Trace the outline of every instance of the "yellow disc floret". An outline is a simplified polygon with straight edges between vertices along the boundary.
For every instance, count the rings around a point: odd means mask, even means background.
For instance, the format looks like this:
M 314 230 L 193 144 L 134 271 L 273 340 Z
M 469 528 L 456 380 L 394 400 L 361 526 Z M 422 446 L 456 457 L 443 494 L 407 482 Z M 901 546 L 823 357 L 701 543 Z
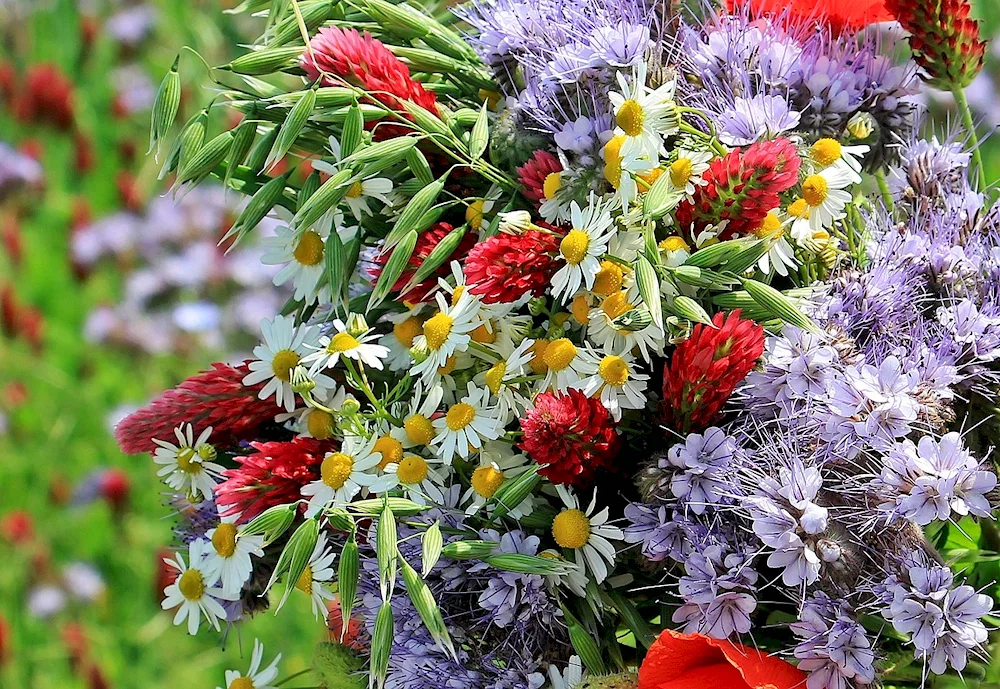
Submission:
M 325 351 L 331 354 L 341 353 L 355 349 L 361 345 L 356 338 L 345 332 L 338 332 L 331 340 Z
M 477 231 L 481 228 L 484 216 L 485 201 L 481 199 L 472 202 L 466 207 L 465 216 L 466 221 L 472 229 Z
M 348 198 L 352 198 L 352 199 L 360 197 L 363 191 L 363 184 L 359 181 L 355 181 L 350 187 L 345 195 Z
M 557 544 L 562 547 L 572 549 L 580 549 L 588 543 L 590 536 L 590 519 L 579 509 L 565 509 L 554 518 L 552 526 L 552 534 Z
M 486 322 L 469 333 L 470 337 L 474 342 L 482 344 L 493 344 L 497 338 L 496 326 L 490 322 L 488 329 Z
M 492 394 L 497 395 L 502 387 L 504 377 L 506 373 L 506 364 L 503 360 L 492 366 L 485 375 L 485 382 Z
M 393 463 L 399 464 L 403 456 L 403 448 L 401 443 L 396 439 L 389 435 L 382 435 L 376 442 L 373 447 L 373 451 L 381 454 L 382 458 L 378 465 L 380 469 L 384 469 L 388 464 Z
M 601 305 L 601 309 L 610 320 L 613 320 L 633 309 L 635 307 L 627 300 L 627 293 L 624 291 L 619 291 L 609 296 L 602 301 Z
M 598 368 L 598 372 L 605 383 L 614 387 L 619 387 L 625 384 L 629 378 L 629 368 L 627 362 L 622 358 L 616 355 L 610 355 L 604 357 L 601 361 Z
M 561 240 L 560 247 L 560 253 L 570 265 L 578 265 L 586 258 L 588 249 L 590 244 L 590 236 L 585 232 L 578 229 L 573 229 Z
M 762 238 L 766 238 L 776 236 L 780 236 L 783 232 L 782 224 L 780 219 L 773 211 L 768 213 L 754 232 L 757 237 Z
M 664 239 L 658 244 L 658 248 L 666 252 L 683 251 L 690 252 L 690 247 L 682 237 L 678 236 L 672 236 Z
M 446 415 L 446 424 L 449 429 L 456 432 L 462 430 L 474 421 L 476 414 L 475 408 L 469 404 L 464 402 L 460 402 L 450 407 Z
M 224 558 L 231 558 L 235 551 L 236 545 L 237 528 L 234 524 L 222 522 L 215 529 L 211 541 L 214 548 L 219 555 Z
M 828 198 L 828 184 L 825 178 L 818 174 L 814 174 L 807 177 L 803 183 L 802 188 L 802 196 L 809 205 L 813 207 L 818 207 Z
M 318 233 L 312 230 L 308 230 L 302 235 L 293 251 L 293 255 L 295 259 L 299 264 L 309 266 L 318 265 L 323 259 L 325 246 L 323 240 Z
M 444 344 L 451 332 L 454 321 L 451 317 L 444 313 L 439 312 L 423 324 L 423 333 L 426 339 L 428 348 L 432 350 L 437 350 Z
M 568 338 L 561 338 L 550 342 L 546 349 L 543 357 L 546 365 L 551 370 L 560 371 L 568 367 L 573 361 L 577 354 L 577 348 Z
M 353 457 L 341 452 L 337 452 L 329 455 L 324 459 L 321 465 L 321 478 L 324 484 L 331 488 L 336 489 L 342 488 L 353 471 L 354 461 Z
M 642 133 L 645 120 L 645 113 L 640 103 L 632 98 L 624 102 L 618 110 L 616 114 L 616 123 L 629 137 L 637 137 Z
M 393 326 L 393 333 L 397 339 L 404 347 L 408 349 L 412 347 L 414 338 L 422 332 L 422 324 L 419 318 L 412 316 Z
M 504 476 L 502 472 L 492 466 L 478 467 L 473 473 L 471 480 L 472 487 L 476 494 L 485 498 L 489 498 L 493 496 L 502 484 L 504 480 Z
M 313 573 L 311 565 L 307 565 L 297 580 L 295 587 L 308 595 L 311 595 L 313 586 Z
M 616 189 L 620 186 L 622 172 L 622 163 L 621 148 L 625 140 L 624 136 L 619 135 L 614 137 L 607 142 L 603 150 L 603 155 L 605 163 L 603 172 L 606 180 Z
M 624 274 L 623 268 L 618 264 L 609 260 L 605 260 L 601 262 L 599 271 L 596 275 L 592 291 L 601 296 L 607 296 L 622 289 Z
M 562 184 L 562 177 L 560 172 L 552 172 L 547 175 L 543 183 L 543 192 L 545 200 L 551 200 L 561 188 Z
M 415 455 L 407 455 L 398 465 L 396 474 L 400 482 L 406 485 L 415 485 L 420 483 L 428 476 L 428 463 L 422 458 Z
M 206 587 L 202 573 L 196 569 L 188 569 L 180 575 L 178 582 L 178 587 L 181 593 L 187 600 L 198 601 L 204 596 Z
M 690 158 L 682 157 L 671 164 L 669 169 L 670 179 L 673 185 L 678 188 L 685 188 L 693 175 L 693 162 Z
M 255 685 L 250 677 L 245 677 L 241 676 L 236 678 L 228 685 L 227 689 L 256 689 Z
M 834 139 L 830 138 L 822 138 L 815 142 L 812 147 L 812 157 L 816 162 L 825 167 L 831 165 L 842 158 L 842 147 L 840 143 Z
M 548 368 L 544 360 L 544 354 L 546 349 L 549 344 L 548 340 L 539 339 L 534 342 L 528 350 L 534 356 L 528 364 L 534 374 L 544 374 Z
M 412 443 L 420 445 L 428 445 L 433 439 L 435 434 L 432 422 L 426 417 L 420 414 L 416 414 L 408 418 L 404 421 L 404 427 L 408 440 Z
M 286 382 L 290 380 L 291 371 L 300 363 L 300 355 L 292 350 L 284 349 L 276 353 L 272 360 L 272 370 L 276 378 Z
M 580 294 L 576 296 L 572 302 L 570 308 L 573 318 L 582 325 L 587 325 L 590 320 L 589 314 L 591 307 L 585 295 Z
M 195 461 L 197 454 L 193 448 L 187 447 L 182 447 L 177 453 L 177 463 L 180 470 L 186 473 L 199 473 L 203 470 L 200 462 Z

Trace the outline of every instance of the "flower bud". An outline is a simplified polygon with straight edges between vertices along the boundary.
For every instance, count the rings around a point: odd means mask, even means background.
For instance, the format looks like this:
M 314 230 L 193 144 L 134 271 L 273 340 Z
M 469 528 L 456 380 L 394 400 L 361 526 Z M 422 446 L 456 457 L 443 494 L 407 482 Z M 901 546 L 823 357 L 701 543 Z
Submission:
M 360 404 L 355 398 L 347 398 L 342 404 L 339 411 L 345 416 L 355 416 L 360 410 Z
M 513 211 L 499 214 L 500 218 L 499 228 L 501 232 L 516 234 L 522 233 L 531 228 L 532 224 L 531 219 L 531 214 L 527 211 Z
M 546 303 L 546 299 L 543 297 L 533 297 L 528 303 L 529 312 L 533 316 L 537 316 L 545 311 Z
M 368 333 L 370 329 L 363 314 L 351 313 L 348 318 L 346 325 L 346 332 L 353 337 L 358 338 Z
M 857 113 L 851 117 L 846 126 L 847 131 L 854 139 L 861 140 L 866 140 L 875 132 L 877 125 L 874 116 L 867 112 L 862 112 Z
M 419 364 L 426 360 L 430 353 L 426 343 L 421 344 L 417 344 L 410 348 L 409 353 L 415 364 Z
M 305 395 L 311 392 L 316 386 L 315 381 L 310 377 L 307 369 L 301 365 L 297 365 L 293 370 L 290 379 L 291 386 L 294 392 L 301 395 Z

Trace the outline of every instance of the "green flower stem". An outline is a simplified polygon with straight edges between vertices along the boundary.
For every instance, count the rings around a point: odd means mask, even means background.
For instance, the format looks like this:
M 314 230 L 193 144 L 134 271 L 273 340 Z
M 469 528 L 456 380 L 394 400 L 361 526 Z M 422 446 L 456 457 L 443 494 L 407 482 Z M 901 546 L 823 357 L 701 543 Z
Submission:
M 891 213 L 895 213 L 895 205 L 887 180 L 884 167 L 880 167 L 875 174 L 879 189 L 884 203 L 888 211 Z
M 975 125 L 967 98 L 963 89 L 959 87 L 955 87 L 952 92 L 962 118 L 963 123 L 968 133 L 969 139 L 972 149 L 972 154 L 976 169 L 978 174 L 977 178 L 979 191 L 985 191 L 987 184 L 985 170 Z

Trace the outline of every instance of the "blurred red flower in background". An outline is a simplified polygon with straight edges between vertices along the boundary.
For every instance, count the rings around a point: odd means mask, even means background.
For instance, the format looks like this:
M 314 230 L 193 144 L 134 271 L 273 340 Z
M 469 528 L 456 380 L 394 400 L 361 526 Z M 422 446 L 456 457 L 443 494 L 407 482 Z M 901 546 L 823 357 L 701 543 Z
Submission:
M 727 0 L 728 8 L 732 11 L 742 7 L 747 7 L 752 15 L 769 14 L 781 15 L 786 14 L 792 19 L 821 21 L 827 24 L 835 31 L 856 30 L 874 23 L 891 21 L 896 18 L 886 9 L 884 0 Z

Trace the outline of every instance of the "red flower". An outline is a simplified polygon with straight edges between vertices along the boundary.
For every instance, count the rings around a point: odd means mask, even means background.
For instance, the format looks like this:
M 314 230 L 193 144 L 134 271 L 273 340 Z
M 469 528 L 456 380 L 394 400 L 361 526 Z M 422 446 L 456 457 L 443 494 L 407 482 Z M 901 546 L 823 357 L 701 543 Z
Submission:
M 130 479 L 127 473 L 121 469 L 115 468 L 110 468 L 101 473 L 98 487 L 101 496 L 116 513 L 121 512 L 127 506 L 131 488 Z
M 747 376 L 763 353 L 764 343 L 764 329 L 751 320 L 742 319 L 738 309 L 729 314 L 719 313 L 714 316 L 712 327 L 696 324 L 689 339 L 677 346 L 664 373 L 663 392 L 665 417 L 668 424 L 677 430 L 685 433 L 708 426 L 725 404 L 738 384 Z
M 11 659 L 11 634 L 9 625 L 4 617 L 0 614 L 0 669 Z
M 6 514 L 0 522 L 0 535 L 9 543 L 13 545 L 25 545 L 34 539 L 35 533 L 33 520 L 30 514 L 23 510 L 16 510 Z
M 558 268 L 552 257 L 559 250 L 560 235 L 534 230 L 528 230 L 521 234 L 496 234 L 475 245 L 470 251 L 465 262 L 464 271 L 471 294 L 481 295 L 483 303 L 514 302 L 528 292 L 537 297 L 542 294 Z
M 786 15 L 793 20 L 820 21 L 830 26 L 834 31 L 857 30 L 874 23 L 892 21 L 895 17 L 885 8 L 886 0 L 728 0 L 728 9 L 733 12 L 739 7 L 748 6 L 752 16 L 767 14 L 782 16 Z M 922 3 L 927 0 L 915 0 Z
M 716 639 L 697 634 L 685 635 L 666 629 L 650 648 L 639 670 L 638 689 L 804 689 L 807 674 L 784 660 L 763 654 L 759 650 L 725 640 Z
M 24 121 L 46 121 L 60 129 L 67 130 L 71 128 L 75 118 L 73 100 L 73 83 L 53 64 L 38 64 L 29 68 L 25 76 L 23 92 L 17 109 L 18 116 Z
M 530 200 L 539 204 L 546 199 L 544 191 L 545 181 L 550 174 L 562 172 L 562 165 L 556 156 L 544 150 L 539 149 L 534 152 L 529 160 L 517 169 L 518 176 L 524 195 Z
M 703 176 L 706 185 L 699 186 L 693 198 L 680 205 L 677 210 L 677 220 L 682 229 L 696 236 L 709 226 L 716 226 L 723 221 L 729 221 L 719 238 L 725 239 L 753 232 L 770 211 L 779 205 L 779 195 L 796 184 L 801 163 L 794 145 L 788 139 L 778 138 L 774 140 L 754 143 L 744 150 L 737 148 L 721 158 L 714 160 Z
M 306 438 L 296 438 L 290 442 L 255 442 L 250 444 L 257 452 L 235 459 L 241 466 L 222 472 L 226 480 L 216 486 L 216 503 L 225 509 L 223 515 L 241 514 L 240 523 L 246 522 L 270 507 L 281 504 L 293 503 L 300 498 L 300 491 L 303 486 L 320 478 L 320 467 L 326 454 L 335 448 L 330 442 Z
M 916 61 L 928 74 L 930 84 L 944 90 L 967 87 L 982 70 L 985 55 L 986 43 L 981 40 L 978 22 L 970 17 L 971 6 L 968 0 L 886 0 L 886 5 L 906 30 L 911 33 L 910 46 Z
M 570 389 L 564 394 L 546 392 L 537 396 L 533 407 L 520 422 L 524 435 L 520 446 L 533 460 L 545 466 L 538 472 L 554 483 L 577 485 L 590 482 L 597 470 L 608 466 L 619 450 L 620 440 L 609 412 L 598 399 L 589 398 L 578 390 Z
M 360 35 L 355 29 L 347 30 L 333 26 L 320 29 L 310 43 L 301 60 L 302 65 L 310 79 L 315 80 L 322 75 L 324 85 L 338 85 L 342 82 L 329 78 L 331 74 L 353 85 L 362 87 L 373 98 L 393 111 L 406 113 L 401 101 L 411 101 L 434 114 L 438 114 L 435 96 L 412 78 L 408 67 L 401 61 L 382 43 L 366 32 Z M 393 135 L 405 133 L 397 127 L 392 127 Z
M 148 405 L 125 418 L 116 426 L 115 435 L 121 451 L 129 454 L 151 452 L 155 449 L 154 438 L 171 439 L 175 427 L 189 422 L 198 430 L 213 426 L 211 442 L 224 446 L 255 437 L 257 429 L 276 415 L 278 411 L 272 399 L 260 400 L 257 395 L 262 386 L 244 386 L 241 379 L 249 373 L 246 363 L 236 367 L 215 362 L 211 369 L 188 379 L 175 388 L 163 393 Z
M 422 282 L 403 292 L 418 268 L 434 249 L 454 228 L 450 223 L 439 222 L 419 235 L 412 255 L 405 270 L 391 289 L 400 294 L 400 299 L 413 303 L 429 301 L 433 292 L 438 287 L 438 278 L 451 274 L 450 260 L 446 260 L 435 271 Z M 463 257 L 475 246 L 477 239 L 474 233 L 467 233 L 459 243 L 452 255 L 458 258 Z M 376 259 L 378 266 L 372 273 L 372 279 L 377 280 L 392 252 L 382 252 Z
M 339 644 L 356 651 L 363 652 L 367 650 L 362 638 L 362 629 L 361 622 L 353 615 L 349 618 L 346 631 L 344 629 L 344 621 L 339 598 L 329 602 L 327 607 L 329 612 L 327 623 L 328 629 L 335 644 Z

